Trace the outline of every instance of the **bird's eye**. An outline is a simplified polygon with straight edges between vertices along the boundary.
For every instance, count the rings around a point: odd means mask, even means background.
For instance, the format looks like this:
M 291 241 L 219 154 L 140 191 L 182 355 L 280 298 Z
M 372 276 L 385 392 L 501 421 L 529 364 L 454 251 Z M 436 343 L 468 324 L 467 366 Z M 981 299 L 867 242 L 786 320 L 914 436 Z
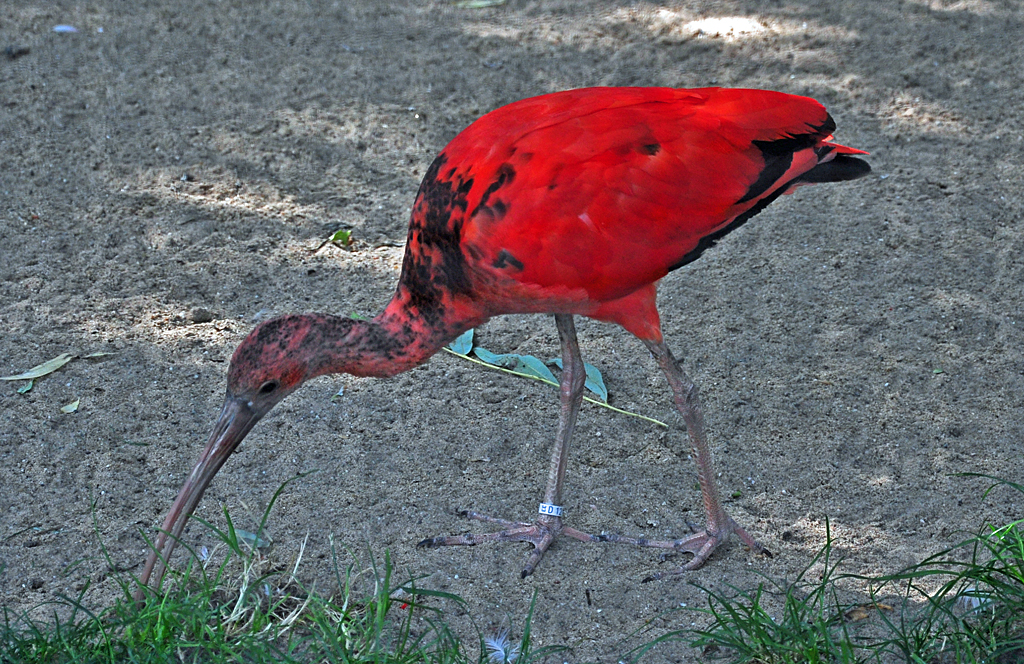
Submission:
M 259 389 L 258 392 L 264 395 L 269 394 L 273 392 L 279 387 L 279 383 L 274 380 L 265 382 Z

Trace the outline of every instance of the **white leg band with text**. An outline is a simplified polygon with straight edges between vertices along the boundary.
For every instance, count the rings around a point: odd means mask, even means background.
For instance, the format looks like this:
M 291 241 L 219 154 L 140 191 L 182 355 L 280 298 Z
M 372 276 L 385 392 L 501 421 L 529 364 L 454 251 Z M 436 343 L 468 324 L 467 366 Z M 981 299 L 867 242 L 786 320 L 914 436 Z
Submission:
M 539 513 L 542 515 L 561 517 L 563 514 L 563 507 L 546 503 L 541 503 L 539 507 Z

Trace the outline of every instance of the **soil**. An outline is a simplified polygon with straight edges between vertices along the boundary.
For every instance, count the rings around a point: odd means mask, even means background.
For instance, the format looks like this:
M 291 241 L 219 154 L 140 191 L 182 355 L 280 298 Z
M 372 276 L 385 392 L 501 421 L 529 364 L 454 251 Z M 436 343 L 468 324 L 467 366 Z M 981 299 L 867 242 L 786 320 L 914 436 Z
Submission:
M 147 545 L 203 445 L 221 403 L 229 354 L 258 319 L 295 310 L 373 315 L 390 297 L 400 266 L 410 205 L 432 156 L 480 114 L 523 97 L 591 85 L 764 87 L 816 97 L 838 120 L 837 141 L 870 151 L 873 175 L 853 183 L 805 188 L 784 198 L 659 286 L 665 336 L 698 384 L 728 511 L 776 555 L 769 560 L 732 541 L 698 571 L 643 585 L 645 575 L 680 564 L 647 549 L 559 540 L 533 576 L 521 581 L 522 545 L 416 550 L 422 537 L 470 530 L 459 508 L 530 520 L 541 496 L 558 409 L 555 389 L 486 370 L 445 353 L 393 380 L 322 377 L 273 410 L 220 472 L 197 513 L 221 525 L 225 506 L 239 528 L 254 529 L 274 491 L 292 477 L 269 518 L 276 555 L 287 560 L 309 536 L 300 579 L 331 588 L 330 538 L 367 560 L 389 552 L 402 574 L 466 598 L 464 614 L 486 631 L 511 623 L 516 637 L 535 592 L 534 644 L 568 646 L 564 661 L 614 661 L 635 644 L 704 619 L 672 608 L 707 606 L 702 588 L 752 587 L 762 578 L 793 579 L 811 563 L 830 529 L 844 573 L 890 573 L 953 545 L 983 525 L 1021 518 L 1021 495 L 964 473 L 983 473 L 1021 482 L 1024 397 L 1024 232 L 1022 228 L 1024 6 L 1009 0 L 671 3 L 514 0 L 485 9 L 437 2 L 97 2 L 24 1 L 0 6 L 0 309 L 0 375 L 16 374 L 65 352 L 81 356 L 21 395 L 22 382 L 0 383 L 0 605 L 16 612 L 85 588 L 84 603 L 102 608 L 119 592 L 110 567 L 137 574 Z M 683 428 L 663 378 L 642 345 L 618 327 L 579 320 L 584 357 L 602 371 L 614 405 L 666 421 L 667 429 L 591 406 L 582 410 L 567 481 L 567 523 L 587 530 L 676 537 L 704 518 Z M 478 343 L 494 351 L 557 356 L 556 329 L 548 316 L 512 316 L 493 320 L 477 331 Z M 650 661 L 696 661 L 700 653 L 679 643 L 657 648 Z M 185 541 L 213 547 L 211 533 L 193 523 Z M 340 227 L 353 231 L 350 250 L 324 241 Z

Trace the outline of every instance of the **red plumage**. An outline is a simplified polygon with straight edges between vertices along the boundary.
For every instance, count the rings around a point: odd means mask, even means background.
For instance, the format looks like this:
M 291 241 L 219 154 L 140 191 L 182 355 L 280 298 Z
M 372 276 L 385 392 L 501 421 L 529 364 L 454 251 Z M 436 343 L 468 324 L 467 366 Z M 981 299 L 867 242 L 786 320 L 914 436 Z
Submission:
M 490 112 L 458 135 L 442 152 L 438 178 L 472 184 L 465 197 L 466 211 L 452 215 L 461 225 L 461 247 L 479 288 L 472 292 L 484 315 L 534 311 L 583 314 L 619 324 L 643 338 L 658 338 L 651 289 L 644 288 L 662 278 L 706 237 L 725 227 L 827 158 L 863 152 L 827 142 L 835 126 L 824 107 L 813 99 L 769 91 L 725 89 L 593 88 L 555 93 L 517 102 Z M 758 145 L 790 140 L 800 144 L 786 168 L 757 196 L 742 200 L 767 167 L 765 154 Z M 419 237 L 411 232 L 408 250 L 416 254 Z M 417 225 L 423 206 L 414 207 L 413 228 Z M 632 302 L 614 302 L 642 289 Z
M 530 573 L 552 541 L 561 534 L 585 541 L 613 541 L 685 551 L 695 555 L 682 569 L 699 567 L 732 533 L 756 550 L 764 550 L 721 508 L 696 389 L 662 340 L 655 300 L 656 283 L 671 270 L 696 258 L 722 236 L 798 185 L 854 179 L 871 171 L 866 163 L 852 156 L 865 153 L 829 142 L 835 125 L 823 106 L 812 99 L 768 91 L 727 89 L 593 88 L 561 92 L 523 100 L 488 113 L 457 136 L 428 168 L 414 204 L 402 272 L 394 299 L 370 322 L 317 314 L 289 315 L 261 324 L 242 342 L 231 360 L 226 402 L 206 448 L 166 518 L 162 533 L 140 579 L 143 588 L 155 567 L 158 581 L 164 565 L 157 566 L 157 550 L 165 559 L 213 476 L 255 423 L 277 403 L 311 377 L 331 373 L 385 376 L 419 365 L 463 331 L 499 314 L 531 312 L 554 313 L 562 345 L 561 409 L 545 504 L 559 505 L 568 448 L 582 396 L 584 373 L 571 316 L 583 315 L 621 325 L 643 341 L 663 369 L 691 439 L 707 518 L 706 530 L 675 541 L 652 541 L 612 535 L 589 535 L 569 527 L 548 510 L 532 524 L 470 515 L 506 527 L 498 533 L 431 538 L 420 544 L 435 546 L 511 540 L 528 541 L 536 546 L 522 574 Z

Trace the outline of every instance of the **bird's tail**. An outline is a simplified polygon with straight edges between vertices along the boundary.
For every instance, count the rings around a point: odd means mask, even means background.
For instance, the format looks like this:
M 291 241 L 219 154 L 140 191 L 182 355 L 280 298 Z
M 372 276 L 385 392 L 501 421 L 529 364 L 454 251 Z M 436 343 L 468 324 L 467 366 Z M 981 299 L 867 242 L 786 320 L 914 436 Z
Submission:
M 845 181 L 857 179 L 868 175 L 871 171 L 870 165 L 865 161 L 852 156 L 870 154 L 864 151 L 837 144 L 831 143 L 826 139 L 817 150 L 822 155 L 817 166 L 797 178 L 793 183 L 795 185 Z M 826 153 L 821 148 L 831 148 Z

